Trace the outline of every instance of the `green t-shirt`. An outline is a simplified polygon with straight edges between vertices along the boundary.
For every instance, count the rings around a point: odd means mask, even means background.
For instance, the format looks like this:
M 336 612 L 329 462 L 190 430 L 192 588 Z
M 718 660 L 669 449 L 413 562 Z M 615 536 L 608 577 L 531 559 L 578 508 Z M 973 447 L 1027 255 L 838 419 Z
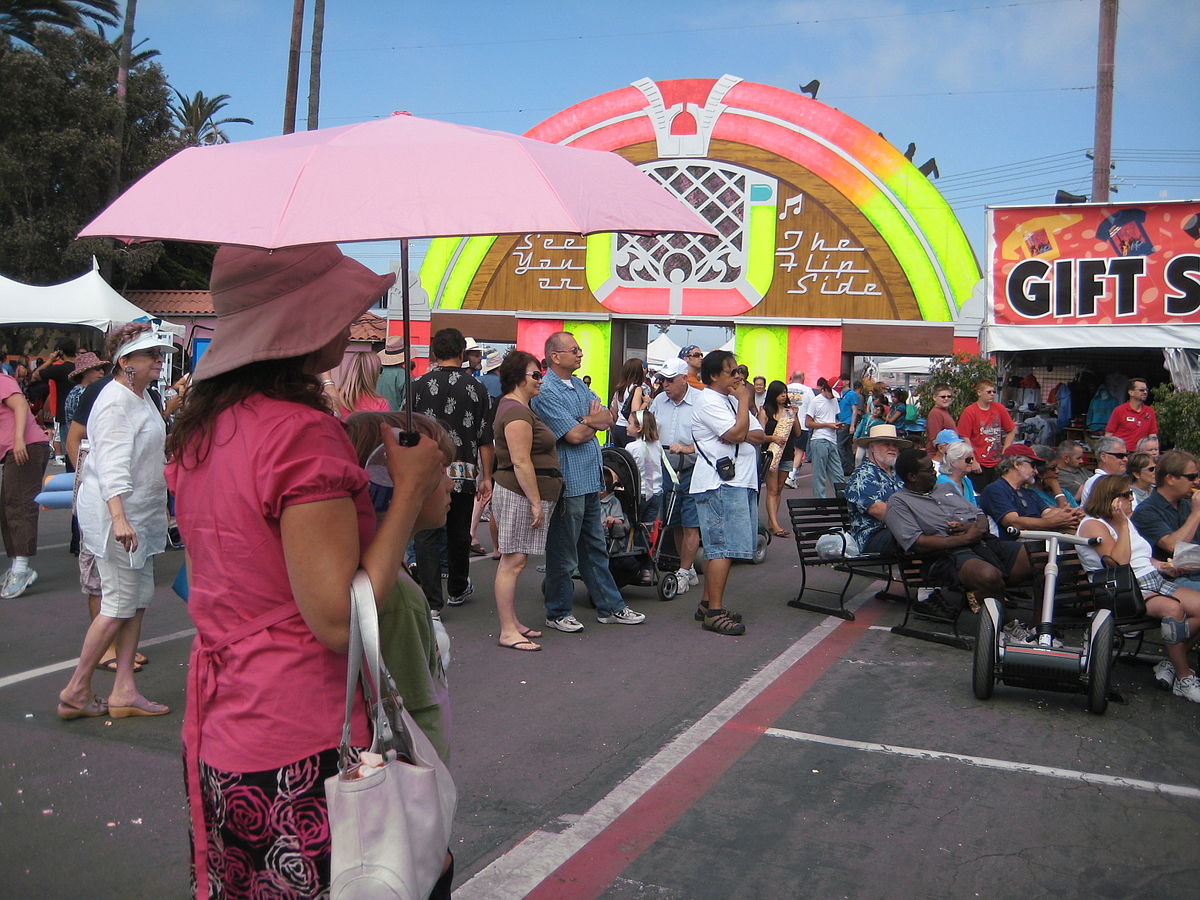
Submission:
M 449 704 L 448 685 L 437 646 L 427 601 L 420 587 L 405 574 L 401 574 L 379 613 L 380 645 L 383 663 L 393 678 L 410 714 L 432 743 L 443 761 L 449 762 Z

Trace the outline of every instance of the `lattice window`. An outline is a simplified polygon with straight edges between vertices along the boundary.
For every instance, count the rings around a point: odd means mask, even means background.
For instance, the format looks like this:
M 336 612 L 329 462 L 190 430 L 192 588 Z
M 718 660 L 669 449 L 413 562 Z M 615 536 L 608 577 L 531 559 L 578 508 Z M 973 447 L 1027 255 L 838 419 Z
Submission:
M 616 235 L 614 266 L 617 280 L 629 286 L 693 286 L 732 284 L 741 279 L 744 263 L 748 203 L 747 170 L 734 165 L 693 159 L 680 161 L 665 160 L 644 164 L 640 168 L 695 209 L 718 232 L 719 236 L 680 234 L 645 236 L 622 233 Z

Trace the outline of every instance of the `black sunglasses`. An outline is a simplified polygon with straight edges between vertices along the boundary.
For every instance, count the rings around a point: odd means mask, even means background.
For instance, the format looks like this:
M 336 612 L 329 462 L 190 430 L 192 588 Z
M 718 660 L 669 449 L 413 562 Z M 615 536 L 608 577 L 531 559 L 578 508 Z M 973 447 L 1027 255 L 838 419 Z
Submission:
M 1190 481 L 1195 481 L 1199 476 L 1200 478 L 1200 473 L 1185 473 L 1178 476 L 1184 478 Z
M 1121 459 L 1126 459 L 1129 454 L 1124 452 L 1120 453 L 1116 453 L 1108 451 L 1102 451 L 1102 453 Z
M 540 381 L 543 377 L 543 372 L 540 370 L 535 370 L 526 373 L 526 376 L 534 379 Z

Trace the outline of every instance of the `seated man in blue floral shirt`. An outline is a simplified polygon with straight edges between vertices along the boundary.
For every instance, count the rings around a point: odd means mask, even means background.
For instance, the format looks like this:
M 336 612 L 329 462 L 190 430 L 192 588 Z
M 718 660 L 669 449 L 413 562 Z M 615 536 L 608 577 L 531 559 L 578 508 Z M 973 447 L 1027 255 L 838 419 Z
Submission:
M 866 437 L 855 439 L 855 445 L 866 449 L 866 457 L 849 478 L 845 491 L 850 513 L 850 533 L 857 543 L 861 553 L 882 554 L 893 553 L 898 550 L 895 540 L 884 524 L 888 498 L 904 485 L 894 472 L 896 460 L 900 450 L 911 448 L 913 443 L 899 437 L 893 424 L 874 425 Z

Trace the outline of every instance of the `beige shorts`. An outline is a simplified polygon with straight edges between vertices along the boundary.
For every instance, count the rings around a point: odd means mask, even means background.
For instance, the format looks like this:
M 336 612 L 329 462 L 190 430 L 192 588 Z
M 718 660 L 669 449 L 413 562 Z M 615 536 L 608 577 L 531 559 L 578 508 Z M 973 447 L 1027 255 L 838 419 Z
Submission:
M 147 608 L 155 593 L 153 556 L 149 557 L 141 568 L 130 568 L 127 561 L 123 565 L 114 560 L 111 553 L 108 559 L 96 558 L 95 562 L 99 571 L 101 586 L 101 598 L 100 613 L 111 618 L 124 619 L 132 618 L 138 610 Z

